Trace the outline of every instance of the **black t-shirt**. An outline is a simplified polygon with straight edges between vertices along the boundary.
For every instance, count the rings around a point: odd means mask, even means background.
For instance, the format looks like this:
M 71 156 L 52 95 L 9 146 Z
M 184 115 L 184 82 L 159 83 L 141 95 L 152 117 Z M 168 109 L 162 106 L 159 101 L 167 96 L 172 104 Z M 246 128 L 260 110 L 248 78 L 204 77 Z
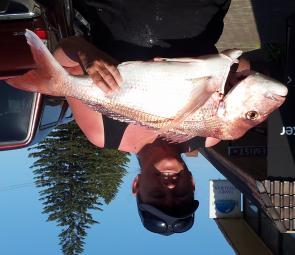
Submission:
M 90 23 L 92 32 L 93 42 L 101 49 L 105 51 L 120 61 L 143 59 L 150 59 L 156 56 L 171 57 L 197 56 L 216 52 L 215 44 L 221 35 L 223 27 L 223 19 L 230 4 L 230 0 L 99 0 L 77 0 L 81 12 Z
M 217 51 L 214 45 L 218 40 L 222 32 L 223 26 L 223 19 L 230 5 L 230 0 L 74 0 L 74 5 L 78 10 L 91 25 L 91 31 L 92 41 L 99 49 L 103 50 L 113 57 L 120 61 L 137 60 L 149 60 L 156 56 L 165 57 L 187 57 L 216 53 Z M 118 148 L 123 135 L 127 127 L 127 123 L 123 123 L 104 117 L 105 134 L 105 148 Z M 190 150 L 204 146 L 205 138 L 198 137 L 180 145 L 184 151 Z

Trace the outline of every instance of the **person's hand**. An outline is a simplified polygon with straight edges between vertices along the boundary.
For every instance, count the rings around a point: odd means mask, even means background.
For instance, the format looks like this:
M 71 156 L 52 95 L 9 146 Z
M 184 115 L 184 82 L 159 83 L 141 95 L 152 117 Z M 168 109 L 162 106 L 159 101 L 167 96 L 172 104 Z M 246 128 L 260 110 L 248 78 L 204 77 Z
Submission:
M 95 50 L 95 52 L 90 53 L 78 52 L 78 55 L 86 71 L 92 79 L 95 84 L 103 91 L 106 93 L 117 91 L 120 87 L 122 80 L 121 76 L 117 68 L 118 62 L 109 56 L 105 53 L 99 50 Z

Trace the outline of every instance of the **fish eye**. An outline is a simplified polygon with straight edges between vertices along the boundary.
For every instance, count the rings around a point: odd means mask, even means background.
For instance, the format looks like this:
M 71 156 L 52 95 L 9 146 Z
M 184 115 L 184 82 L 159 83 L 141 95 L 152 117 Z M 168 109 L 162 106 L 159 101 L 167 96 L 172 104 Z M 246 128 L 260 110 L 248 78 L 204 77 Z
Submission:
M 259 114 L 257 111 L 250 111 L 246 113 L 246 118 L 249 120 L 254 120 L 258 118 Z

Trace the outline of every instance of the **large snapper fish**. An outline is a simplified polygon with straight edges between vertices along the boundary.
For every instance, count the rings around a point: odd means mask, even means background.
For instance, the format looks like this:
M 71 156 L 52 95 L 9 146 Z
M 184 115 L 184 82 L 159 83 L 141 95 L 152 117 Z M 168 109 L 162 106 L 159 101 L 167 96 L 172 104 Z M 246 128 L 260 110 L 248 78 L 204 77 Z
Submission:
M 110 94 L 106 94 L 98 88 L 88 76 L 81 77 L 71 76 L 61 67 L 41 41 L 32 31 L 27 30 L 25 35 L 30 46 L 37 68 L 23 75 L 7 80 L 11 85 L 17 86 L 21 84 L 27 86 L 28 90 L 41 92 L 45 84 L 53 94 L 72 97 L 82 100 L 96 110 L 118 120 L 147 126 L 157 131 L 159 135 L 163 136 L 172 141 L 184 141 L 196 136 L 203 136 L 218 139 L 235 139 L 241 136 L 250 128 L 260 123 L 274 110 L 282 104 L 287 93 L 286 87 L 278 82 L 258 74 L 252 74 L 238 84 L 223 98 L 225 83 L 231 66 L 243 52 L 236 50 L 229 50 L 220 54 L 210 55 L 195 59 L 191 58 L 167 59 L 157 62 L 147 62 L 137 61 L 121 63 L 118 67 L 123 81 L 119 91 Z M 255 117 L 248 117 L 252 111 Z
M 168 132 L 174 131 L 175 136 L 174 141 L 177 141 L 178 136 L 182 142 L 182 136 L 189 138 L 194 137 L 196 132 L 200 136 L 207 137 L 206 142 L 206 146 L 211 146 L 217 143 L 221 140 L 232 140 L 237 139 L 244 135 L 248 130 L 266 120 L 268 116 L 284 102 L 288 91 L 286 87 L 277 81 L 259 73 L 251 71 L 247 73 L 247 77 L 242 80 L 224 96 L 220 102 L 220 93 L 214 93 L 206 102 L 206 103 L 185 119 L 182 124 L 173 128 Z

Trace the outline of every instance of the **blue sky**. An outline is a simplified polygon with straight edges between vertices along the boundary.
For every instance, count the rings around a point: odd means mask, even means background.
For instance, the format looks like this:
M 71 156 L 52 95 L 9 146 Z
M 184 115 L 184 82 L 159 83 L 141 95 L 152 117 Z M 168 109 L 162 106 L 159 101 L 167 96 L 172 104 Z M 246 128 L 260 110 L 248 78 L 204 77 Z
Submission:
M 85 250 L 83 254 L 91 255 L 98 254 L 127 254 L 131 255 L 136 254 L 146 255 L 151 254 L 204 254 L 208 255 L 216 253 L 230 255 L 235 253 L 226 241 L 213 220 L 208 218 L 208 199 L 209 179 L 216 179 L 223 178 L 213 166 L 201 156 L 197 158 L 186 158 L 186 161 L 196 180 L 196 198 L 201 202 L 196 214 L 195 224 L 192 229 L 186 233 L 165 237 L 148 232 L 142 226 L 137 212 L 135 200 L 130 191 L 131 182 L 139 168 L 135 157 L 131 157 L 127 175 L 115 200 L 109 205 L 103 205 L 103 212 L 95 212 L 93 217 L 101 223 L 91 227 L 88 231 L 88 235 L 85 241 Z M 58 237 L 59 230 L 53 222 L 46 222 L 47 216 L 42 214 L 42 205 L 39 199 L 38 189 L 34 186 L 32 170 L 29 168 L 33 161 L 27 157 L 27 150 L 21 150 L 0 152 L 1 167 L 0 174 L 0 204 L 1 213 L 0 224 L 1 228 L 0 235 L 0 254 L 11 255 L 27 254 L 34 255 L 50 255 L 61 254 Z

